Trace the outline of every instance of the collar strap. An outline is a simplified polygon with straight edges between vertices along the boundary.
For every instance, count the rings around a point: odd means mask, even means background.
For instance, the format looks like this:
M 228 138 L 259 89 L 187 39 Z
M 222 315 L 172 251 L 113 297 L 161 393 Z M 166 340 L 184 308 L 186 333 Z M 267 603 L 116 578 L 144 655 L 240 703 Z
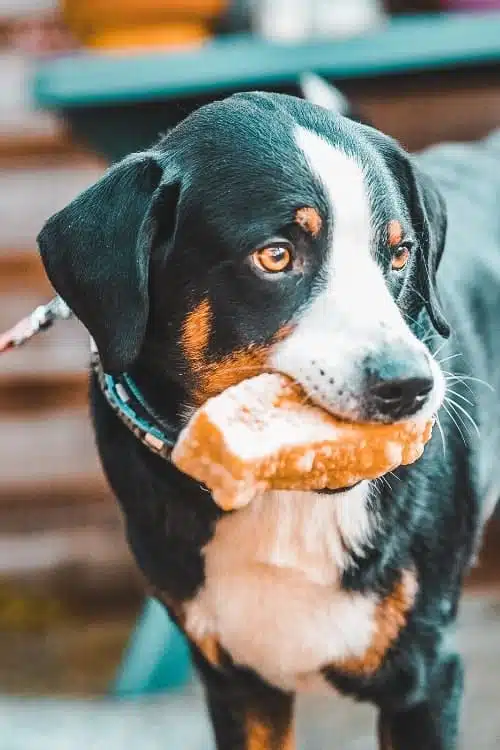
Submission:
M 103 371 L 95 343 L 91 338 L 91 365 L 105 399 L 125 426 L 134 434 L 145 447 L 165 459 L 169 459 L 177 438 L 178 433 L 174 427 L 163 420 L 146 401 L 135 383 L 127 373 L 123 373 L 117 376 L 111 376 Z
M 114 377 L 105 373 L 102 367 L 95 342 L 91 338 L 91 366 L 106 400 L 119 418 L 138 439 L 151 451 L 168 460 L 178 435 L 175 428 L 163 420 L 145 400 L 136 384 L 126 372 Z M 56 321 L 69 319 L 74 314 L 62 298 L 56 297 L 47 304 L 37 307 L 30 315 L 20 321 L 12 328 L 0 336 L 0 354 L 11 349 L 19 347 L 26 343 L 39 333 L 50 328 Z

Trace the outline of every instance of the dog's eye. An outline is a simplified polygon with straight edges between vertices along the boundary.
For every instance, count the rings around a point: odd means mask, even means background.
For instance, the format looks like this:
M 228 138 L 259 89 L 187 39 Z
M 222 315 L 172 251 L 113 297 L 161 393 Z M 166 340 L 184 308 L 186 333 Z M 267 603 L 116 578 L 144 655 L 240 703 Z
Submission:
M 411 246 L 408 244 L 401 244 L 395 251 L 392 256 L 391 264 L 392 270 L 399 271 L 403 269 L 407 264 L 411 254 Z
M 266 247 L 259 249 L 252 254 L 252 260 L 259 269 L 267 273 L 278 273 L 286 271 L 292 268 L 293 264 L 293 258 L 291 249 L 284 245 L 279 244 Z

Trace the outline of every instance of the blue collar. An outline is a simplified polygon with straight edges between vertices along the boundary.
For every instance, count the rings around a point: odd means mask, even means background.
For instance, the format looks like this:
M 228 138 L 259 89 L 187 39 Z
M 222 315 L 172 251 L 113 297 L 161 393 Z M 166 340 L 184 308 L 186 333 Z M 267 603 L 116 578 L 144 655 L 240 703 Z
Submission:
M 126 372 L 116 376 L 111 376 L 103 371 L 95 344 L 91 338 L 91 366 L 100 386 L 103 395 L 108 403 L 122 422 L 148 449 L 168 460 L 177 439 L 177 432 L 174 427 L 163 420 L 147 402 L 134 381 Z

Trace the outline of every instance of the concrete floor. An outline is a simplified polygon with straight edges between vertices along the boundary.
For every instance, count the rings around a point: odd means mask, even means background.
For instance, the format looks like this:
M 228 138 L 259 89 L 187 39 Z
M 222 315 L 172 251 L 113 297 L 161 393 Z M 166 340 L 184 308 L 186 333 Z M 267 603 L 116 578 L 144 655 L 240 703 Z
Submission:
M 70 700 L 0 699 L 0 750 L 119 750 L 139 748 L 143 750 L 210 750 L 213 746 L 198 687 L 194 684 L 183 694 L 142 702 L 115 702 L 107 700 Z M 462 750 L 498 750 L 500 746 L 500 594 L 469 594 L 465 597 L 459 632 L 460 647 L 465 658 L 467 670 L 467 685 L 462 727 Z M 375 748 L 374 729 L 375 716 L 372 709 L 341 698 L 319 698 L 309 696 L 299 702 L 299 750 L 371 750 Z

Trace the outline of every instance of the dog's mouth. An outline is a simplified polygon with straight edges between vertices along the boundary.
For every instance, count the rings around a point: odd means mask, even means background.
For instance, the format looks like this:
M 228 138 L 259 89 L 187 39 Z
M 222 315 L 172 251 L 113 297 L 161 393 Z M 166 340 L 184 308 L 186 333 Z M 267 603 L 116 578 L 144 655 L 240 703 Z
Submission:
M 326 488 L 315 491 L 319 494 L 334 495 L 341 493 L 345 493 L 351 490 L 360 485 L 363 480 L 359 480 L 359 481 L 351 485 L 334 489 Z

